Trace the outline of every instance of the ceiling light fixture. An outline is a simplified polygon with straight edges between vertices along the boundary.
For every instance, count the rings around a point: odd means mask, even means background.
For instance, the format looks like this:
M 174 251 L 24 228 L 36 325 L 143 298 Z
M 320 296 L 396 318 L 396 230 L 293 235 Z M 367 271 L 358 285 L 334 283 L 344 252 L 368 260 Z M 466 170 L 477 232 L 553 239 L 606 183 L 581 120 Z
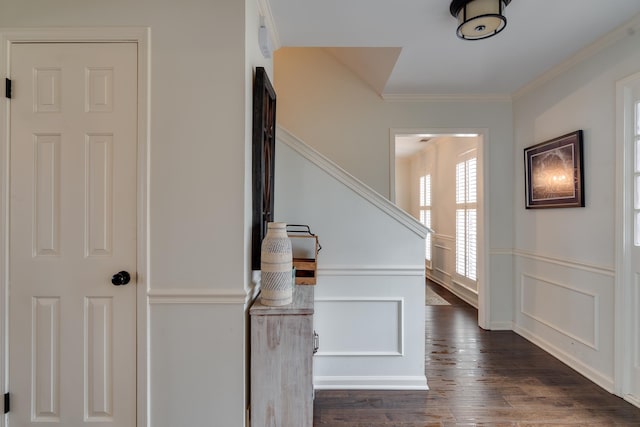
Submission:
M 483 39 L 494 36 L 503 30 L 507 24 L 507 20 L 503 13 L 505 8 L 512 0 L 452 0 L 450 7 L 450 13 L 458 19 L 459 25 L 457 29 L 457 33 L 458 37 L 466 40 L 476 40 Z

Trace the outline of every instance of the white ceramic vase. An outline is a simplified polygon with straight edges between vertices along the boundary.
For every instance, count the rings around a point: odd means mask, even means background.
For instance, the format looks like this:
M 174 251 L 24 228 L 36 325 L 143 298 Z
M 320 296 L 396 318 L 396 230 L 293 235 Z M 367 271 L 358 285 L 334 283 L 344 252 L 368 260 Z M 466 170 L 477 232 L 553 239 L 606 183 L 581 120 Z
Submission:
M 272 306 L 280 306 L 290 304 L 292 300 L 293 289 L 292 284 L 292 247 L 286 231 L 286 223 L 272 222 L 267 224 L 267 233 L 262 243 L 261 250 L 261 301 L 263 305 Z

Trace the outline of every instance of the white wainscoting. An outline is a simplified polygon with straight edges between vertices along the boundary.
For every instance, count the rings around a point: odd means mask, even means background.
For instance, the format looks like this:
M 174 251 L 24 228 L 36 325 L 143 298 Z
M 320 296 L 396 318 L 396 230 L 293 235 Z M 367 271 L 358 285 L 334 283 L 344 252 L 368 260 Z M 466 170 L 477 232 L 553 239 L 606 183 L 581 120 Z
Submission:
M 320 339 L 319 349 L 314 359 L 314 385 L 316 389 L 351 389 L 424 390 L 428 389 L 425 376 L 415 374 L 424 370 L 424 339 L 416 340 L 410 337 L 424 336 L 424 270 L 422 266 L 342 265 L 319 269 L 315 297 L 314 329 L 318 332 Z
M 527 274 L 521 274 L 520 312 L 560 333 L 597 351 L 599 343 L 598 336 L 599 328 L 597 324 L 599 307 L 597 294 L 584 291 L 570 286 Z M 569 304 L 572 310 L 563 310 L 559 308 Z M 581 314 L 579 319 L 572 318 L 576 312 Z
M 516 284 L 516 308 L 514 330 L 521 335 L 539 346 L 609 391 L 613 391 L 614 355 L 614 267 L 558 258 L 545 254 L 514 250 Z
M 432 257 L 432 266 L 431 271 L 428 271 L 428 277 L 446 287 L 450 287 L 455 263 L 455 237 L 438 234 L 434 234 L 432 237 L 433 246 Z
M 248 404 L 245 400 L 245 381 L 237 380 L 247 376 L 246 363 L 248 359 L 246 340 L 248 333 L 247 316 L 248 306 L 254 292 L 241 289 L 153 289 L 148 292 L 149 314 L 149 354 L 153 355 L 149 362 L 149 403 L 151 411 L 149 426 L 202 425 L 202 420 L 210 418 L 212 414 L 229 414 L 216 421 L 221 425 L 237 425 Z M 225 384 L 225 393 L 216 393 L 216 398 L 211 400 L 212 384 Z M 176 410 L 177 406 L 191 408 L 186 411 Z M 177 367 L 181 367 L 179 374 L 173 375 Z

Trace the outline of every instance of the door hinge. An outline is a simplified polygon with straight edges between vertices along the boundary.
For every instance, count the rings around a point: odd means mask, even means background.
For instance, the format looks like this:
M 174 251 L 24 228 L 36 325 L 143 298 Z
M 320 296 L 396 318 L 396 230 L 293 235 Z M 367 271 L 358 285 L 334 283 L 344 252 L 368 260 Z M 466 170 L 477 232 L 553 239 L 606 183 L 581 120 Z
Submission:
M 12 97 L 12 83 L 11 79 L 7 78 L 5 80 L 5 92 L 6 98 L 11 99 Z
M 4 396 L 4 414 L 5 414 L 9 413 L 10 409 L 10 393 L 5 393 Z

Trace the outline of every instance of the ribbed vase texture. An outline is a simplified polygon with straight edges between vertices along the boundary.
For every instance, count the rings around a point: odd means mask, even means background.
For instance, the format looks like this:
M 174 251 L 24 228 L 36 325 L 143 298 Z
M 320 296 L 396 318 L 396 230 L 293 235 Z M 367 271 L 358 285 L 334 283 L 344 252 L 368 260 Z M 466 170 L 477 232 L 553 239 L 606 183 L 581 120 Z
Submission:
M 261 250 L 261 291 L 262 289 L 261 300 L 262 304 L 269 306 L 277 306 L 286 305 L 291 303 L 293 290 L 292 285 L 292 249 L 291 242 L 287 235 L 286 228 L 286 223 L 275 223 L 268 223 L 267 233 L 262 243 Z

